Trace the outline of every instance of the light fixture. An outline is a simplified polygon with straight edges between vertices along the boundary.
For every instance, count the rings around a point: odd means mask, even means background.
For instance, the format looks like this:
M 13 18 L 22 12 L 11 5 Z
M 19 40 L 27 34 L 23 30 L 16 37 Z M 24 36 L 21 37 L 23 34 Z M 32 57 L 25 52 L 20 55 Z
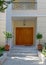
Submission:
M 24 27 L 26 25 L 25 20 L 24 18 L 23 23 Z

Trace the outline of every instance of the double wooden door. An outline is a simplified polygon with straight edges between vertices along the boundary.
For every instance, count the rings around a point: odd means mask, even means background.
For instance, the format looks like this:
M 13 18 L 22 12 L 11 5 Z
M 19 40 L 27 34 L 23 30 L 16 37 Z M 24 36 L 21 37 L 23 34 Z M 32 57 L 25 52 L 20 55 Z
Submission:
M 30 27 L 23 27 L 25 28 L 21 27 L 17 27 L 16 30 L 16 45 L 22 45 L 29 46 L 33 45 L 33 27 L 28 28 Z

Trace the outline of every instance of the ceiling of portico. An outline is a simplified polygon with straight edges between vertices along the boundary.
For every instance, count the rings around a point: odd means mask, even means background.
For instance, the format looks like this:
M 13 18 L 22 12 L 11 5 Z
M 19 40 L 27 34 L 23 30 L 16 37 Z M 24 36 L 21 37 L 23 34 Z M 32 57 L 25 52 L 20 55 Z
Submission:
M 12 20 L 31 20 L 36 21 L 37 19 L 37 17 L 12 17 Z

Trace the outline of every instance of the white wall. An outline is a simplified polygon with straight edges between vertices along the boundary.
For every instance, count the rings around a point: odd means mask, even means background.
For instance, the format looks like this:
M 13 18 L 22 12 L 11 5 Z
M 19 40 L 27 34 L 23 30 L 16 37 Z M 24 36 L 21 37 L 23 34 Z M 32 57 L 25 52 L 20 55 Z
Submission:
M 45 44 L 43 43 L 46 42 L 46 0 L 37 0 L 37 31 L 35 32 L 40 33 L 44 34 L 43 35 L 43 37 L 41 41 L 41 44 Z M 38 40 L 36 40 L 36 46 L 38 44 Z
M 43 37 L 41 41 L 41 44 L 44 44 L 46 41 L 46 17 L 44 16 L 40 17 L 38 17 L 37 20 L 37 33 L 42 33 Z M 36 42 L 36 46 L 38 43 L 38 39 Z
M 38 8 L 37 12 L 38 10 L 38 15 L 46 15 L 46 0 L 37 0 L 37 10 Z
M 5 37 L 3 32 L 6 31 L 6 12 L 2 13 L 0 11 L 0 46 L 4 46 L 5 44 Z

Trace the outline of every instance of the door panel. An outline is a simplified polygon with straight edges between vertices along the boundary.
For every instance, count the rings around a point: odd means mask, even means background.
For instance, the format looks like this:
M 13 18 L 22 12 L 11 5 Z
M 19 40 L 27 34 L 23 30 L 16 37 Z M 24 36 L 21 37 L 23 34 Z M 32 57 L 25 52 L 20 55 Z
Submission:
M 33 28 L 32 27 L 30 28 L 26 28 L 28 27 L 24 28 L 18 27 L 20 28 L 16 28 L 16 45 L 33 45 Z

